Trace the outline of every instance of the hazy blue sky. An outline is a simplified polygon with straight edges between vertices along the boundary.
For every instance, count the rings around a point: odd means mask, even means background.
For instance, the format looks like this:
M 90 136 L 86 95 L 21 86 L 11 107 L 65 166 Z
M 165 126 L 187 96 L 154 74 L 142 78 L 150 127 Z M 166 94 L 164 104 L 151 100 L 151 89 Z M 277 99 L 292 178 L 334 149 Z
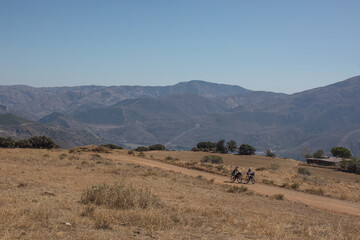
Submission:
M 360 74 L 360 0 L 338 0 L 285 0 L 281 1 L 273 0 L 191 0 L 187 1 L 163 0 L 93 1 L 39 0 L 0 0 L 0 85 L 21 84 L 36 86 L 117 85 L 171 85 L 181 81 L 197 79 L 220 83 L 235 84 L 253 90 L 265 90 L 290 93 L 330 84 Z

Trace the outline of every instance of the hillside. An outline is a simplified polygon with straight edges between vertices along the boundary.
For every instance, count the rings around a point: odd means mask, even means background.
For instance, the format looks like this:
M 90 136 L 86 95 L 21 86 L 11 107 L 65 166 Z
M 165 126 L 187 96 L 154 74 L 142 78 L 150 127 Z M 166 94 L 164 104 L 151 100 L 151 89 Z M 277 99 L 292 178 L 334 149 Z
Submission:
M 207 167 L 228 169 L 236 163 L 242 169 L 253 163 L 256 168 L 265 167 L 266 170 L 257 171 L 256 184 L 241 184 L 228 182 L 229 177 L 175 166 L 166 162 L 190 162 L 199 162 L 204 153 L 178 152 L 147 152 L 145 156 L 137 156 L 130 154 L 125 150 L 118 150 L 107 153 L 94 153 L 89 146 L 82 151 L 18 149 L 0 149 L 0 238 L 5 239 L 161 239 L 303 239 L 309 238 L 334 240 L 341 239 L 355 239 L 360 235 L 359 208 L 359 196 L 355 194 L 359 189 L 359 175 L 341 173 L 328 169 L 309 168 L 313 176 L 298 175 L 297 170 L 299 162 L 282 159 L 268 159 L 257 156 L 248 157 L 228 155 L 224 155 L 224 165 L 217 166 L 206 163 Z M 299 185 L 298 191 L 292 186 L 279 187 L 271 185 L 271 180 L 278 184 L 289 179 Z M 313 190 L 313 195 L 302 190 L 308 188 Z M 334 198 L 331 194 L 347 199 L 347 201 Z M 271 169 L 272 165 L 279 167 Z
M 96 143 L 98 144 L 102 143 L 102 139 L 83 130 L 72 130 L 45 125 L 40 123 L 28 120 L 17 116 L 13 114 L 8 113 L 6 114 L 0 114 L 0 136 L 5 137 L 10 137 L 16 140 L 29 138 L 33 136 L 45 135 L 53 139 L 55 143 L 63 147 L 69 147 L 85 145 L 92 143 Z
M 276 155 L 298 159 L 302 159 L 301 152 L 305 149 L 315 150 L 322 149 L 328 154 L 332 147 L 341 145 L 349 148 L 355 156 L 360 156 L 360 109 L 358 104 L 360 96 L 360 76 L 334 84 L 290 95 L 270 92 L 246 90 L 240 87 L 196 81 L 184 82 L 173 86 L 159 87 L 124 86 L 116 87 L 99 87 L 95 86 L 71 88 L 37 89 L 38 93 L 45 89 L 49 97 L 43 98 L 62 106 L 60 111 L 52 111 L 45 105 L 37 104 L 35 109 L 28 107 L 39 117 L 47 112 L 51 113 L 42 117 L 39 122 L 59 128 L 70 130 L 83 131 L 112 143 L 133 147 L 140 145 L 163 144 L 170 149 L 190 149 L 200 141 L 235 140 L 238 144 L 247 143 L 253 145 L 260 155 L 268 149 L 276 151 Z M 14 97 L 22 94 L 13 92 Z M 39 100 L 37 94 L 34 99 Z M 23 106 L 30 106 L 29 102 Z M 67 97 L 61 98 L 64 93 Z
M 126 99 L 157 97 L 167 96 L 184 93 L 190 93 L 210 98 L 242 93 L 250 91 L 241 87 L 229 85 L 212 83 L 196 80 L 179 83 L 172 86 L 161 86 L 157 87 L 147 86 L 113 86 L 109 87 L 101 86 L 58 87 L 48 88 L 36 88 L 28 86 L 17 85 L 13 86 L 0 86 L 0 104 L 9 108 L 18 115 L 33 120 L 37 120 L 54 112 L 58 112 L 62 113 L 71 111 L 83 105 L 100 106 L 109 106 Z

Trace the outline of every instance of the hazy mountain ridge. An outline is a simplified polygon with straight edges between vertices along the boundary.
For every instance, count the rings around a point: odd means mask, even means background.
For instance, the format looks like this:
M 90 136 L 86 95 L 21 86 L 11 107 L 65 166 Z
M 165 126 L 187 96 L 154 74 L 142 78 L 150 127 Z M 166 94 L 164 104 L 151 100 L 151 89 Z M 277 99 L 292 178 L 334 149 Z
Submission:
M 290 95 L 278 93 L 245 90 L 239 87 L 218 85 L 201 81 L 193 81 L 185 83 L 180 83 L 171 87 L 126 87 L 103 88 L 93 87 L 91 91 L 81 97 L 72 97 L 77 100 L 65 111 L 61 113 L 53 113 L 41 119 L 42 123 L 70 130 L 83 130 L 108 142 L 129 146 L 146 145 L 157 143 L 165 144 L 168 148 L 181 149 L 189 149 L 200 141 L 216 141 L 222 138 L 228 140 L 232 139 L 240 143 L 248 143 L 255 146 L 260 151 L 264 151 L 269 148 L 276 150 L 279 155 L 297 157 L 303 148 L 309 147 L 314 151 L 321 148 L 328 152 L 331 147 L 338 145 L 349 147 L 355 155 L 360 155 L 360 109 L 358 105 L 360 98 L 360 76 L 334 84 Z M 108 93 L 111 91 L 125 91 L 129 91 L 126 96 L 132 96 L 115 102 L 115 96 L 125 95 Z M 61 93 L 66 92 L 68 98 L 62 100 L 63 104 L 71 99 L 68 91 L 58 89 Z M 85 101 L 92 98 L 96 99 L 95 103 Z M 217 89 L 224 89 L 216 93 Z
M 13 112 L 20 116 L 33 120 L 37 120 L 54 112 L 59 112 L 63 113 L 71 111 L 82 105 L 87 105 L 110 106 L 120 101 L 127 99 L 132 99 L 148 97 L 158 97 L 167 96 L 184 93 L 192 93 L 201 96 L 210 97 L 216 97 L 247 92 L 249 91 L 239 86 L 211 83 L 194 79 L 193 81 L 179 83 L 172 86 L 113 86 L 109 87 L 101 86 L 58 87 L 50 88 L 36 88 L 28 86 L 19 85 L 9 86 L 0 86 L 0 104 L 8 107 Z

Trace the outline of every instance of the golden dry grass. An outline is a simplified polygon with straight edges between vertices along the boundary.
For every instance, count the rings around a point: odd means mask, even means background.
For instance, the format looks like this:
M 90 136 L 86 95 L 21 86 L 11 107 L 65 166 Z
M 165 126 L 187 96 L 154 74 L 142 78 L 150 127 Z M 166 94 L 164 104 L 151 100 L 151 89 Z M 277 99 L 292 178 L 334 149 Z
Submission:
M 210 154 L 209 153 L 199 152 L 175 151 L 153 151 L 151 152 L 145 152 L 143 157 L 167 162 L 173 164 L 189 168 L 200 169 L 211 172 L 215 172 L 224 175 L 229 175 L 232 169 L 237 165 L 244 174 L 250 166 L 256 170 L 256 177 L 257 181 L 267 184 L 284 187 L 295 190 L 317 194 L 321 191 L 323 195 L 339 199 L 360 202 L 360 175 L 342 172 L 334 169 L 309 166 L 305 163 L 290 159 L 277 158 L 273 158 L 262 156 L 244 156 L 228 154 L 215 154 L 223 158 L 225 164 L 217 165 L 204 163 L 200 163 L 202 157 Z M 304 175 L 298 172 L 298 168 L 306 168 L 311 174 L 310 176 Z M 318 191 L 310 191 L 315 189 Z
M 0 239 L 207 239 L 356 239 L 360 234 L 360 222 L 358 217 L 343 215 L 310 208 L 303 204 L 277 200 L 273 197 L 259 196 L 244 188 L 236 190 L 228 186 L 218 185 L 201 177 L 184 176 L 178 173 L 121 162 L 125 158 L 130 161 L 138 156 L 129 155 L 126 151 L 112 151 L 112 153 L 96 153 L 88 152 L 70 153 L 65 150 L 0 149 Z M 159 198 L 161 207 L 119 209 L 100 204 L 81 203 L 81 195 L 88 189 L 102 184 L 131 186 L 135 189 L 146 189 Z M 199 160 L 202 155 L 182 152 L 164 152 L 163 159 L 169 156 L 180 161 L 189 160 Z M 276 172 L 262 171 L 270 180 L 272 174 L 283 171 L 287 166 L 297 168 L 297 163 L 279 160 L 280 169 Z M 251 167 L 261 167 L 260 158 Z M 237 156 L 230 156 L 229 162 L 235 160 Z M 244 163 L 252 159 L 244 159 Z M 224 158 L 225 164 L 228 158 Z

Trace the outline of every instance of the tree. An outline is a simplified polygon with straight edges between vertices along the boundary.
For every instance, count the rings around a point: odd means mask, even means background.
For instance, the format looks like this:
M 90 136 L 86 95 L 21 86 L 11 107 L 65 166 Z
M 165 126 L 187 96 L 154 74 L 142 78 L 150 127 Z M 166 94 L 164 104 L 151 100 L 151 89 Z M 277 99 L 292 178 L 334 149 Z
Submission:
M 0 137 L 0 147 L 3 148 L 11 148 L 15 147 L 15 142 L 12 138 L 8 137 L 9 138 Z
M 321 149 L 317 150 L 317 151 L 313 153 L 313 157 L 316 158 L 324 158 L 324 151 Z
M 352 156 L 352 155 L 349 149 L 348 149 L 344 147 L 333 147 L 330 152 L 331 152 L 334 157 L 345 158 L 351 158 Z
M 256 149 L 250 145 L 246 144 L 242 144 L 239 148 L 239 155 L 255 155 L 255 153 Z
M 158 150 L 163 151 L 161 150 L 165 150 L 165 146 L 161 144 L 157 144 L 149 146 L 149 151 Z
M 267 149 L 266 154 L 267 157 L 276 157 L 276 154 L 269 149 Z
M 216 152 L 225 153 L 227 153 L 227 148 L 225 146 L 225 141 L 226 140 L 223 139 L 219 140 L 216 144 Z
M 216 143 L 212 142 L 208 142 L 210 141 L 206 142 L 200 142 L 197 144 L 197 148 L 203 151 L 212 151 L 216 149 Z
M 228 151 L 232 152 L 236 151 L 237 147 L 236 142 L 233 140 L 229 140 L 231 141 L 227 142 L 227 147 Z
M 47 149 L 58 148 L 60 147 L 58 145 L 54 143 L 52 139 L 45 136 L 35 136 L 28 139 L 28 140 L 30 144 L 31 148 Z

